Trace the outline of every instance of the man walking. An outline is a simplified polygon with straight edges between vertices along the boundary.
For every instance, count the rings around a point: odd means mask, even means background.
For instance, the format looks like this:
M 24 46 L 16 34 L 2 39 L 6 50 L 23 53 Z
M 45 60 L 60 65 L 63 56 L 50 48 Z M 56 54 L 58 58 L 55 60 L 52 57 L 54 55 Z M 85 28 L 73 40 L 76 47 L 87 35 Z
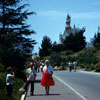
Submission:
M 74 72 L 76 72 L 76 70 L 77 62 L 75 60 L 73 63 L 74 68 Z

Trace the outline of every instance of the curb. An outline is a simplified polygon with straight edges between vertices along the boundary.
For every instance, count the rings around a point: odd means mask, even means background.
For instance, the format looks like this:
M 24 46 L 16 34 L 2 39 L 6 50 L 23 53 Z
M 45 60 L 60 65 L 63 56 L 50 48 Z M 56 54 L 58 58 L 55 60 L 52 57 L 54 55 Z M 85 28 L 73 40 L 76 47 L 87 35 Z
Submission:
M 27 93 L 26 91 L 23 95 L 22 93 L 21 100 L 25 100 Z
M 91 74 L 100 75 L 100 73 L 96 72 L 91 72 L 85 71 L 81 71 L 79 72 L 87 73 Z

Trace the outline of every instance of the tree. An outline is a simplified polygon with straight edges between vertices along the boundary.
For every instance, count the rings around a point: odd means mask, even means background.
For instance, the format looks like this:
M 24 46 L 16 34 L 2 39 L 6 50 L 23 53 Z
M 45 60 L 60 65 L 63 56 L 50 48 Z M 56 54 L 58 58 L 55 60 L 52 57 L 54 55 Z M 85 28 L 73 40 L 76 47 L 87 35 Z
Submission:
M 86 39 L 84 35 L 83 37 L 84 31 L 80 30 L 81 31 L 77 34 L 75 34 L 75 42 L 74 40 L 75 44 L 75 47 L 76 45 L 75 51 L 79 51 L 83 49 L 84 47 L 85 49 L 85 47 L 87 43 L 86 44 Z
M 94 35 L 93 42 L 92 40 L 93 45 L 95 48 L 100 50 L 100 33 L 98 31 L 98 33 Z
M 57 44 L 55 41 L 52 45 L 52 51 L 55 52 L 60 52 L 64 50 L 62 49 L 64 49 L 62 44 Z
M 75 35 L 71 34 L 68 36 L 63 40 L 63 44 L 65 48 L 65 50 L 70 50 L 76 52 L 82 50 L 86 45 L 85 35 L 84 37 L 83 35 L 84 31 L 83 32 L 81 29 L 79 33 L 75 33 Z
M 84 64 L 88 64 L 86 65 L 91 64 L 95 64 L 99 61 L 98 60 L 94 54 L 96 52 L 94 48 L 89 48 L 88 46 L 85 50 L 84 48 L 84 52 L 80 53 L 78 57 L 79 62 Z
M 74 46 L 74 38 L 73 34 L 71 34 L 64 39 L 66 40 L 63 40 L 64 49 L 66 50 L 70 50 L 75 51 L 73 50 Z
M 39 55 L 42 57 L 50 55 L 52 47 L 52 43 L 49 37 L 48 36 L 44 36 L 42 41 L 41 48 L 39 48 Z
M 21 0 L 0 0 L 0 55 L 1 59 L 0 57 L 0 62 L 4 64 L 6 67 L 9 66 L 15 66 L 16 68 L 20 67 L 20 69 L 22 68 L 23 70 L 23 66 L 24 66 L 27 59 L 27 58 L 31 56 L 32 52 L 35 42 L 35 40 L 33 40 L 30 38 L 27 37 L 30 36 L 30 35 L 35 33 L 34 31 L 29 29 L 30 25 L 28 25 L 26 24 L 26 20 L 27 20 L 29 15 L 35 14 L 35 12 L 29 12 L 28 10 L 24 10 L 25 7 L 29 5 L 27 4 L 25 4 L 21 6 L 17 5 L 19 4 Z
M 62 61 L 62 59 L 60 53 L 57 53 L 53 52 L 50 56 L 50 62 L 52 66 L 60 66 Z

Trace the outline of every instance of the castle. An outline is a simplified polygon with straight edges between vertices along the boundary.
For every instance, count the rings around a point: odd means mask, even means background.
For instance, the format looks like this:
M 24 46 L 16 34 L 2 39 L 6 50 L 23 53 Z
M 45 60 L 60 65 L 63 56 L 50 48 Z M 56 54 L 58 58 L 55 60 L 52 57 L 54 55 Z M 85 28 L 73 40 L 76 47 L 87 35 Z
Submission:
M 81 31 L 85 32 L 85 28 L 84 27 L 81 29 L 75 26 L 75 23 L 73 27 L 70 26 L 71 20 L 71 18 L 69 14 L 67 14 L 66 24 L 65 29 L 63 35 L 60 35 L 60 38 L 64 39 L 71 34 L 75 35 L 76 34 L 77 34 Z

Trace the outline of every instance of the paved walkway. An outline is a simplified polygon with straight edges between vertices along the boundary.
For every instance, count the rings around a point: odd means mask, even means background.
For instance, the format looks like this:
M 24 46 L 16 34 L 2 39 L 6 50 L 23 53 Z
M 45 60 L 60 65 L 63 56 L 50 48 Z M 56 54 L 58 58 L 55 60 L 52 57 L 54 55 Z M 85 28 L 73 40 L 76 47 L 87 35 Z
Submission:
M 50 87 L 50 95 L 45 96 L 44 93 L 45 95 L 45 91 L 44 87 L 40 86 L 41 78 L 42 78 L 42 74 L 40 72 L 39 74 L 38 72 L 37 77 L 35 84 L 35 87 L 34 96 L 30 96 L 30 91 L 29 93 L 30 89 L 30 87 L 28 92 L 26 98 L 26 100 L 82 100 L 82 98 L 81 98 L 70 89 L 58 80 L 55 78 L 54 77 L 55 85 L 56 86 Z

